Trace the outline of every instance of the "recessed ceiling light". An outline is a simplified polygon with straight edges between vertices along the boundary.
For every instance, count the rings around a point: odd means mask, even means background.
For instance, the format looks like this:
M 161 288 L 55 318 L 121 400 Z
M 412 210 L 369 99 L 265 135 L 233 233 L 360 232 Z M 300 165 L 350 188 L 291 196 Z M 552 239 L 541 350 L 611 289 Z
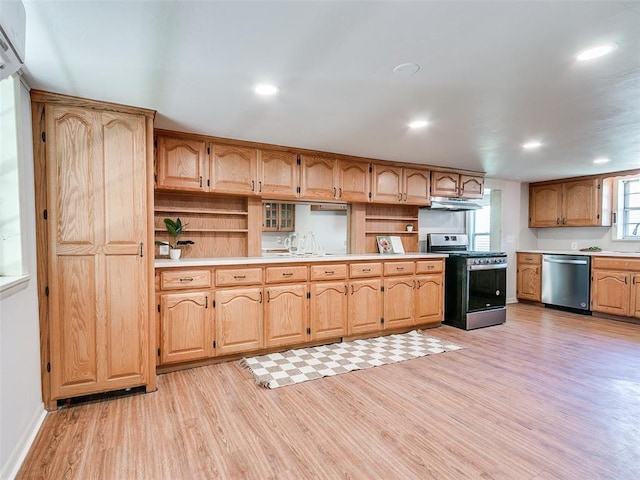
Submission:
M 524 143 L 522 146 L 522 148 L 529 150 L 531 150 L 539 148 L 543 145 L 542 144 L 540 141 L 529 141 L 531 142 Z
M 593 47 L 585 50 L 579 53 L 575 58 L 579 61 L 586 61 L 598 58 L 614 51 L 619 47 L 616 43 L 611 43 Z
M 263 95 L 273 95 L 279 92 L 280 88 L 275 85 L 269 84 L 259 84 L 254 87 L 254 91 L 256 94 Z
M 413 121 L 408 124 L 409 128 L 416 129 L 422 128 L 428 126 L 429 122 L 425 120 L 416 120 L 414 121 Z
M 418 72 L 420 68 L 418 64 L 410 62 L 412 63 L 406 63 L 398 65 L 393 69 L 393 73 L 399 76 L 410 76 Z
M 602 164 L 607 163 L 611 160 L 608 158 L 604 158 L 604 157 L 602 158 L 598 158 L 593 161 L 594 164 Z

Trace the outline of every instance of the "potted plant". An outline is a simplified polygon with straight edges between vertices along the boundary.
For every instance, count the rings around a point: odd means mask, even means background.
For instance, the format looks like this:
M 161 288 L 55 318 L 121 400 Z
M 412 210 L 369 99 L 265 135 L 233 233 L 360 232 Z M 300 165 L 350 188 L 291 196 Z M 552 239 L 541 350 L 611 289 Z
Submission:
M 413 231 L 414 225 L 410 223 L 406 225 L 406 231 L 410 232 Z
M 195 243 L 190 240 L 177 240 L 179 236 L 183 233 L 184 229 L 187 225 L 182 223 L 180 217 L 175 221 L 169 218 L 165 218 L 164 221 L 167 231 L 173 238 L 173 244 L 165 241 L 155 241 L 156 245 L 169 245 L 169 254 L 171 259 L 176 260 L 180 258 L 181 252 L 179 246 L 186 245 L 191 245 Z

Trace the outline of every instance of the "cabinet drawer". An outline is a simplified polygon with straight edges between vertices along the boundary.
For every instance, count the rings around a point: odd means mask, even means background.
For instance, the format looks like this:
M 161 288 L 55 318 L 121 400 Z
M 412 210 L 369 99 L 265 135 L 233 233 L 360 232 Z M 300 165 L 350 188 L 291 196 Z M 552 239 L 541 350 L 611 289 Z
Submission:
M 161 290 L 183 289 L 187 289 L 207 287 L 211 286 L 211 270 L 172 270 L 170 271 L 162 271 L 160 275 Z
M 363 278 L 379 276 L 382 274 L 382 263 L 358 263 L 356 264 L 350 264 L 350 278 Z
M 215 275 L 216 286 L 225 286 L 244 285 L 261 284 L 263 280 L 262 268 L 243 268 L 241 269 L 217 269 Z
M 415 262 L 385 262 L 384 267 L 384 276 L 397 275 L 409 275 L 414 274 L 415 270 Z
M 341 279 L 345 279 L 347 272 L 347 268 L 345 264 L 330 264 L 328 265 L 313 265 L 310 267 L 311 273 L 311 280 L 322 280 Z
M 266 282 L 271 283 L 292 282 L 307 281 L 307 266 L 282 266 L 280 267 L 266 267 Z
M 420 261 L 416 262 L 416 273 L 422 274 L 423 273 L 439 273 L 443 271 L 444 265 L 443 260 L 437 259 L 439 260 L 434 260 Z
M 532 264 L 540 265 L 541 263 L 541 254 L 523 253 L 517 253 L 517 263 Z
M 640 272 L 640 259 L 627 257 L 608 257 L 592 256 L 592 269 L 601 269 L 620 270 Z

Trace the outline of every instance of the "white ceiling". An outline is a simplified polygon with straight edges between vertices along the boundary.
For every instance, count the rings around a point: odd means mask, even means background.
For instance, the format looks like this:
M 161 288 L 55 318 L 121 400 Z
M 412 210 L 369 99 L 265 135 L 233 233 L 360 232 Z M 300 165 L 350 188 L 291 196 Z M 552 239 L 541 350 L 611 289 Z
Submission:
M 27 15 L 26 78 L 33 88 L 155 109 L 156 127 L 376 158 L 486 171 L 489 177 L 531 181 L 640 168 L 640 2 L 592 1 L 384 1 L 366 2 L 344 1 L 230 1 L 24 1 Z M 606 40 L 620 44 L 616 52 L 588 64 L 574 61 L 577 52 Z M 252 85 L 266 80 L 282 88 L 277 97 L 261 98 L 252 93 Z M 422 68 L 413 76 L 394 76 L 393 67 L 404 62 L 417 62 Z M 429 119 L 432 125 L 422 131 L 410 131 L 405 124 L 419 116 Z M 545 144 L 539 151 L 522 151 L 522 142 L 539 138 Z M 597 166 L 591 162 L 604 155 L 612 162 Z

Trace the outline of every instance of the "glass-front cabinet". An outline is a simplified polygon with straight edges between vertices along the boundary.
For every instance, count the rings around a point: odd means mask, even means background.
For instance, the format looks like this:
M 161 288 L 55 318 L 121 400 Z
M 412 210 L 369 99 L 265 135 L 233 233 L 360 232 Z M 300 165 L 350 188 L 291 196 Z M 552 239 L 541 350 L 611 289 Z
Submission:
M 283 203 L 265 202 L 263 205 L 263 232 L 292 232 L 295 228 L 295 205 L 290 203 Z

